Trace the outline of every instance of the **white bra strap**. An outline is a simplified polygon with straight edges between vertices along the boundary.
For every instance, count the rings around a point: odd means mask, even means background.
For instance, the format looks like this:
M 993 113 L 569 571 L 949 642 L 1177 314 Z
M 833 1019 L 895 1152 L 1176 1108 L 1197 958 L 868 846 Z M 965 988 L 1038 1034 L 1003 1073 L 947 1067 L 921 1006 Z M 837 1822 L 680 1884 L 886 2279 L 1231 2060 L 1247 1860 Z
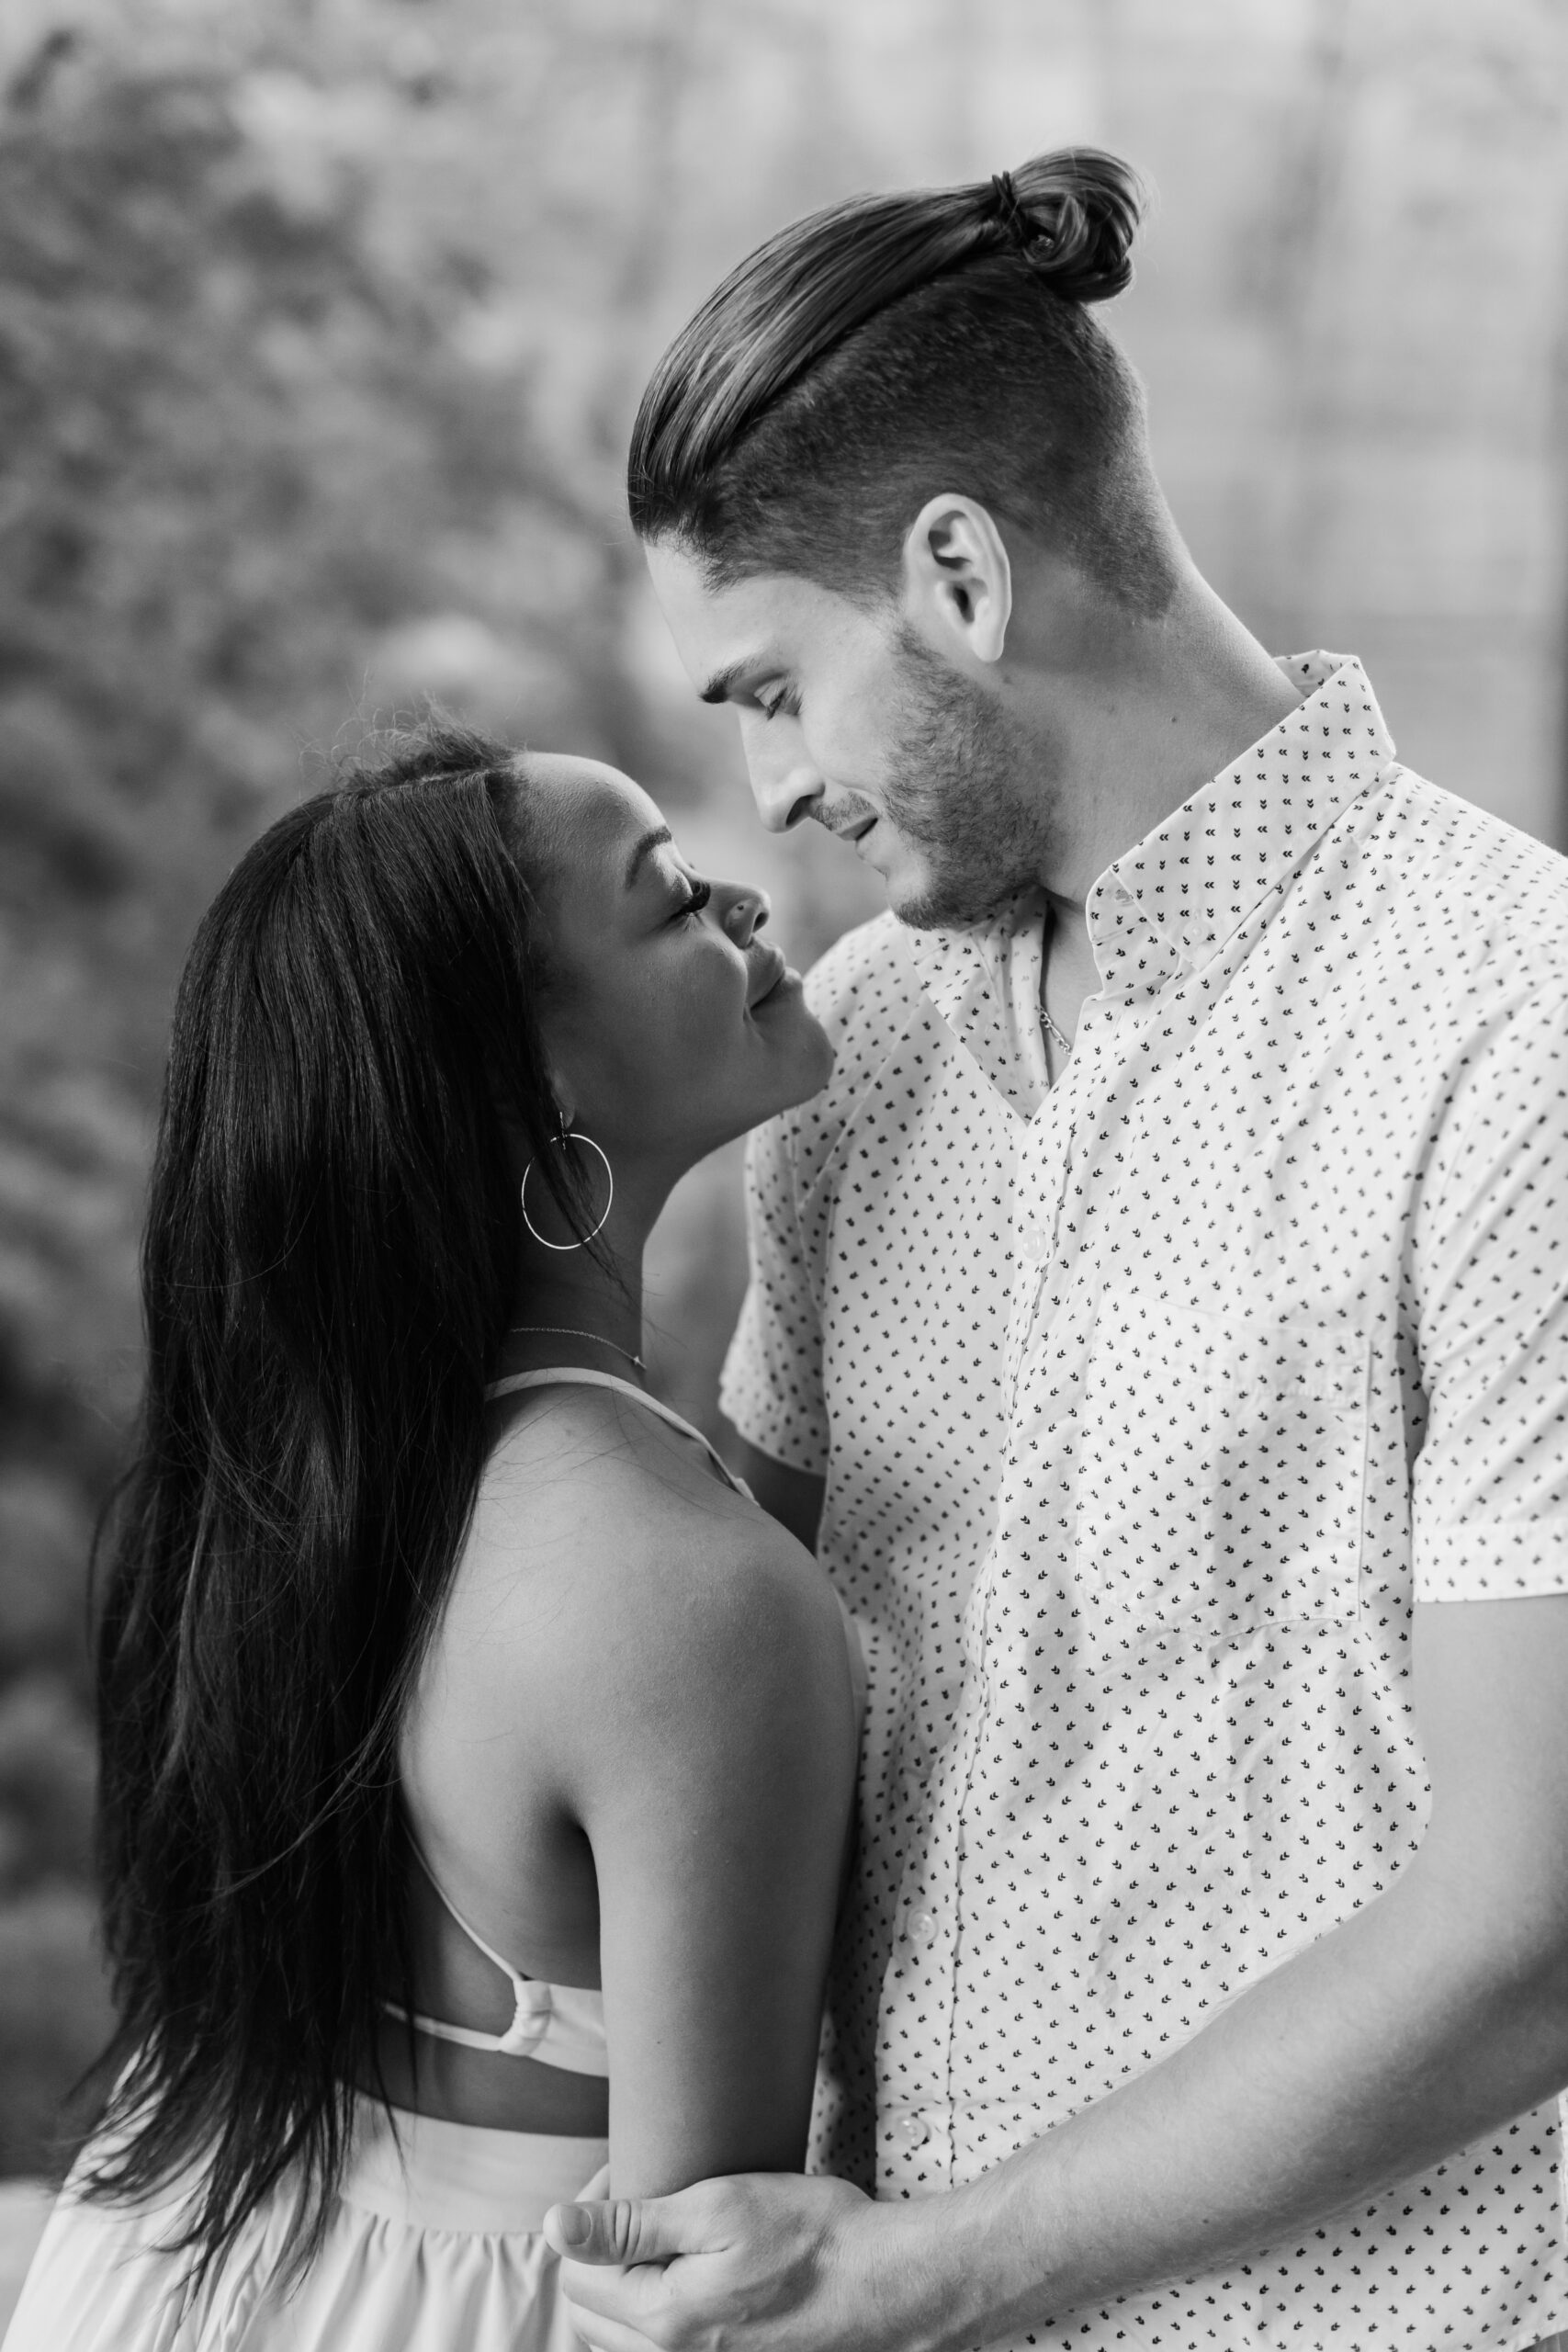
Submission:
M 552 1385 L 578 1385 L 596 1386 L 622 1393 L 678 1431 L 704 1448 L 727 1485 L 749 1498 L 749 1492 L 704 1433 L 664 1403 L 630 1382 L 613 1374 L 570 1365 L 513 1374 L 489 1385 L 484 1393 L 489 1399 L 518 1391 Z
M 542 2051 L 545 2063 L 567 2071 L 602 2077 L 608 2074 L 602 1994 L 594 1989 L 555 1985 L 522 1974 L 476 1930 L 447 1895 L 415 1838 L 410 1841 L 424 1874 L 442 1905 L 465 1937 L 508 1978 L 513 1991 L 513 2018 L 504 2032 L 498 2034 L 434 2018 L 384 1999 L 380 2006 L 388 2014 L 436 2039 L 489 2053 L 525 2058 Z
M 512 2028 L 506 2035 L 498 2035 L 437 2019 L 419 2012 L 412 2012 L 389 1999 L 383 1999 L 380 2005 L 384 2012 L 400 2022 L 411 2024 L 426 2036 L 491 2054 L 527 2055 L 542 2034 L 542 2022 L 535 2019 L 528 2050 L 512 2046 Z
M 538 2040 L 542 2025 L 541 2007 L 547 2014 L 547 1992 L 542 2003 L 539 1985 L 525 1976 L 479 1933 L 455 1905 L 436 1877 L 417 1838 L 410 1838 L 414 1855 L 437 1898 L 467 1939 L 509 1979 L 513 1997 L 513 2016 L 510 2027 L 500 2036 L 479 2033 L 478 2030 L 454 2026 L 437 2026 L 434 2021 L 419 2020 L 425 2030 L 467 2046 L 516 2052 Z

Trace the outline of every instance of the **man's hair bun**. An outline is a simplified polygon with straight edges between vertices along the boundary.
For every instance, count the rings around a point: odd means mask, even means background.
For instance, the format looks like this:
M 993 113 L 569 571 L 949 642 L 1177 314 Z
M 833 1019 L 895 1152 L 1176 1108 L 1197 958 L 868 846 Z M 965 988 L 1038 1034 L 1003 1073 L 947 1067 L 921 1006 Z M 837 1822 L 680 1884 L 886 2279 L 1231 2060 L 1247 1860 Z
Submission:
M 987 181 L 849 197 L 787 225 L 745 258 L 710 296 L 667 350 L 649 383 L 635 424 L 626 476 L 632 526 L 646 539 L 672 531 L 700 543 L 732 530 L 718 510 L 720 477 L 767 418 L 778 422 L 794 395 L 803 418 L 829 383 L 854 375 L 860 348 L 869 372 L 844 413 L 862 421 L 897 387 L 929 383 L 923 411 L 929 425 L 938 396 L 929 387 L 966 351 L 947 390 L 970 415 L 975 367 L 991 387 L 1026 376 L 1059 405 L 1069 372 L 1082 410 L 1074 429 L 1080 446 L 1124 430 L 1139 408 L 1135 387 L 1082 308 L 1117 295 L 1131 280 L 1131 251 L 1147 199 L 1138 173 L 1117 156 L 1087 146 L 1042 154 Z M 972 415 L 970 431 L 982 441 L 990 428 Z M 889 434 L 914 429 L 908 418 Z
M 1087 148 L 1058 151 L 1033 158 L 1012 172 L 999 173 L 980 194 L 980 220 L 998 247 L 1014 249 L 1058 296 L 1084 303 L 1101 301 L 1121 293 L 1133 277 L 1132 248 L 1148 200 L 1142 180 L 1127 163 L 1101 151 Z

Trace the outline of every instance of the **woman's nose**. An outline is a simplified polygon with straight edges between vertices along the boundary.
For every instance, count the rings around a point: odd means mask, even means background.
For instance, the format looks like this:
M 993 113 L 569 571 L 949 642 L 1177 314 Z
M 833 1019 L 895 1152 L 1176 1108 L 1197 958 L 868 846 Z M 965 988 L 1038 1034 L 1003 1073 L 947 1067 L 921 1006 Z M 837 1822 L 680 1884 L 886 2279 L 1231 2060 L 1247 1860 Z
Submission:
M 721 917 L 722 927 L 728 937 L 739 947 L 746 948 L 757 932 L 768 919 L 772 905 L 766 893 L 761 889 L 741 886 L 726 886 L 725 892 L 728 900 Z

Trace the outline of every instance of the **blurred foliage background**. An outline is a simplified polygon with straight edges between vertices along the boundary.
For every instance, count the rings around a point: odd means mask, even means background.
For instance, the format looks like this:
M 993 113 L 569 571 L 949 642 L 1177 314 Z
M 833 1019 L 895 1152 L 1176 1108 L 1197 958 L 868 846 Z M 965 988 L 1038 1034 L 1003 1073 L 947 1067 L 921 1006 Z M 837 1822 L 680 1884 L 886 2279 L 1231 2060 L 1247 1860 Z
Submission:
M 517 741 L 602 754 L 649 784 L 698 863 L 767 882 L 780 934 L 803 962 L 875 905 L 858 866 L 816 834 L 775 843 L 755 828 L 728 721 L 694 705 L 662 633 L 622 516 L 620 463 L 637 392 L 661 345 L 724 267 L 789 214 L 863 186 L 984 175 L 1043 146 L 1086 138 L 1122 149 L 1161 193 L 1138 284 L 1115 320 L 1150 383 L 1157 458 L 1201 564 L 1277 650 L 1326 643 L 1363 654 L 1411 763 L 1551 839 L 1562 829 L 1564 17 L 1548 0 L 5 0 L 0 40 L 0 2175 L 46 2172 L 62 2143 L 62 2097 L 107 2027 L 88 1867 L 93 1775 L 84 1643 L 85 1557 L 137 1391 L 137 1227 L 172 984 L 197 914 L 242 845 L 321 775 L 324 753 L 428 690 Z M 713 1429 L 713 1378 L 744 1278 L 736 1151 L 688 1180 L 656 1238 L 650 1298 L 661 1390 Z

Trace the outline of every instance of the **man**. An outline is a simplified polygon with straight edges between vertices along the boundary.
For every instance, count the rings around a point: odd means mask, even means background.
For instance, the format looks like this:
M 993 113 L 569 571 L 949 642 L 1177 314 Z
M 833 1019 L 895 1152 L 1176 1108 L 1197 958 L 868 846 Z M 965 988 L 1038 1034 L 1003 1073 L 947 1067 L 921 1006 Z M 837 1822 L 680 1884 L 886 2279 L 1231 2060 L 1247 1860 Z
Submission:
M 1046 157 L 985 187 L 858 200 L 795 225 L 745 263 L 678 339 L 646 395 L 631 460 L 633 510 L 666 614 L 700 690 L 735 704 L 763 820 L 825 823 L 886 876 L 893 913 L 839 944 L 812 979 L 839 1055 L 829 1090 L 761 1137 L 751 1159 L 753 1279 L 725 1388 L 763 1499 L 818 1546 L 867 1633 L 872 1679 L 856 1878 L 839 1945 L 814 2177 L 718 2181 L 640 2205 L 563 2208 L 553 2222 L 583 2333 L 604 2350 L 965 2345 L 1527 2347 L 1568 2323 L 1560 2087 L 1568 2081 L 1568 870 L 1553 854 L 1401 769 L 1359 663 L 1327 654 L 1274 663 L 1195 572 L 1152 477 L 1136 380 L 1084 306 L 1124 283 L 1136 184 L 1109 157 Z

